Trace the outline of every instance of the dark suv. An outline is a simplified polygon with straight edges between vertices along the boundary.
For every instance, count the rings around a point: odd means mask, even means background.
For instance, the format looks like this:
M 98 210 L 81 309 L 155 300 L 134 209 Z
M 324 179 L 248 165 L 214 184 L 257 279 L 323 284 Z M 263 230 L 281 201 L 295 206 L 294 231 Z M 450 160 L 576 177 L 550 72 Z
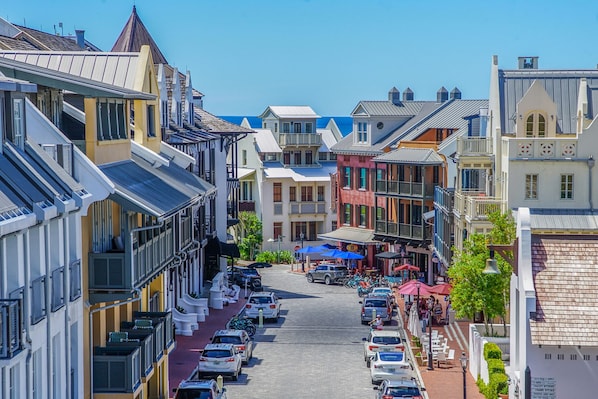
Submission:
M 346 266 L 342 266 L 333 264 L 322 264 L 313 269 L 309 270 L 306 275 L 307 281 L 311 283 L 315 281 L 322 281 L 327 285 L 343 281 L 348 275 L 348 269 Z
M 237 285 L 243 289 L 247 283 L 247 287 L 253 291 L 262 291 L 263 289 L 261 281 L 261 276 L 258 271 L 254 268 L 250 268 L 238 266 L 234 266 L 228 270 L 229 281 Z

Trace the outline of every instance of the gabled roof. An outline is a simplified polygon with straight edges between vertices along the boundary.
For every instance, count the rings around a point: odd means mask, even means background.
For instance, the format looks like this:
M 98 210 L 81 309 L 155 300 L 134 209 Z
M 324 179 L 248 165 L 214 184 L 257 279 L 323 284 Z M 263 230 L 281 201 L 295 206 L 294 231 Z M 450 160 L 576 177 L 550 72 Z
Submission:
M 282 150 L 272 132 L 268 129 L 255 129 L 255 135 L 253 136 L 255 143 L 256 149 L 258 153 L 282 153 Z
M 228 133 L 237 134 L 246 134 L 255 133 L 255 130 L 231 123 L 220 118 L 198 107 L 194 107 L 194 111 L 196 116 L 195 122 L 198 127 L 213 134 L 224 134 Z
M 539 81 L 557 106 L 557 133 L 576 133 L 577 114 L 577 106 L 579 97 L 580 82 L 583 77 L 587 80 L 588 100 L 588 111 L 586 117 L 593 119 L 598 113 L 596 106 L 598 102 L 598 70 L 550 70 L 528 69 L 506 70 L 499 69 L 498 74 L 500 97 L 501 121 L 502 133 L 515 133 L 515 125 L 516 107 L 534 81 Z
M 310 106 L 270 106 L 258 117 L 263 118 L 267 117 L 270 113 L 279 118 L 320 118 L 320 116 L 314 112 Z
M 535 345 L 598 347 L 598 308 L 593 300 L 598 289 L 598 239 L 593 236 L 547 236 L 533 235 L 531 247 L 532 259 L 532 269 L 536 298 L 536 318 L 530 318 L 531 342 Z
M 166 59 L 139 17 L 136 11 L 136 6 L 133 6 L 132 12 L 128 20 L 116 41 L 111 50 L 113 52 L 139 52 L 142 45 L 149 45 L 153 60 L 155 64 L 168 64 Z
M 427 165 L 436 165 L 444 163 L 444 159 L 432 149 L 428 148 L 400 148 L 376 157 L 373 160 L 377 162 L 390 163 L 410 164 Z
M 393 104 L 391 101 L 386 100 L 384 101 L 360 101 L 351 114 L 351 116 L 367 116 L 371 117 L 376 116 L 413 116 L 419 113 L 424 104 L 430 102 L 422 101 L 408 101 L 402 102 L 398 105 Z

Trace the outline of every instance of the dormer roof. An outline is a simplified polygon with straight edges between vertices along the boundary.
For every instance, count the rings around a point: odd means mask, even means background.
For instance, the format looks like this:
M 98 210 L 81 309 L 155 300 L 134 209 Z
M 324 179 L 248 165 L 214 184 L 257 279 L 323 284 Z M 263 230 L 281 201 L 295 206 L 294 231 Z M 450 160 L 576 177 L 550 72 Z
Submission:
M 258 117 L 264 118 L 271 114 L 278 118 L 320 118 L 320 116 L 314 112 L 310 106 L 270 106 Z

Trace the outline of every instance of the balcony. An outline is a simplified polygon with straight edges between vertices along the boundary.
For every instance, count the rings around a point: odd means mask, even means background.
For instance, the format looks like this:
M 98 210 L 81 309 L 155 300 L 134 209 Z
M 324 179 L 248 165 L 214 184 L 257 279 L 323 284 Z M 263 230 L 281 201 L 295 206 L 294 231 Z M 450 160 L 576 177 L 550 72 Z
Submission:
M 491 137 L 459 137 L 457 140 L 457 152 L 459 156 L 491 156 L 493 153 L 493 145 Z
M 452 213 L 454 205 L 454 198 L 455 192 L 454 188 L 447 189 L 436 185 L 434 195 L 434 202 L 437 206 L 442 208 L 450 213 Z
M 376 225 L 375 234 L 379 234 L 408 239 L 423 240 L 424 238 L 424 228 L 420 225 L 407 224 L 392 222 L 380 221 L 376 221 Z
M 159 353 L 161 347 L 164 355 L 175 348 L 175 344 L 173 332 L 174 326 L 171 312 L 142 312 L 136 311 L 132 313 L 138 328 L 140 324 L 137 320 L 151 320 L 154 330 L 155 337 L 154 341 L 156 344 L 156 358 L 159 360 L 161 356 Z
M 0 359 L 10 359 L 22 350 L 22 344 L 20 332 L 22 323 L 21 316 L 21 302 L 17 299 L 0 299 Z
M 575 138 L 558 138 L 554 137 L 546 138 L 526 138 L 504 137 L 502 143 L 503 154 L 507 155 L 509 159 L 520 160 L 527 160 L 534 159 L 539 160 L 556 159 L 565 160 L 577 157 L 578 140 Z
M 133 253 L 133 265 L 131 266 L 131 254 L 128 248 L 123 252 L 89 253 L 89 260 L 90 269 L 89 274 L 89 280 L 90 300 L 94 303 L 106 301 L 112 301 L 129 297 L 129 293 L 134 289 L 142 286 L 151 278 L 162 271 L 173 257 L 174 251 L 173 229 L 169 228 L 140 244 L 135 241 Z M 191 223 L 189 218 L 185 223 Z M 186 237 L 185 241 L 189 241 Z
M 415 197 L 425 197 L 432 198 L 434 194 L 434 183 L 409 182 L 407 181 L 396 181 L 376 180 L 376 195 L 382 195 L 387 194 L 391 195 Z
M 255 212 L 255 201 L 239 201 L 239 211 L 244 211 Z
M 326 202 L 290 202 L 289 214 L 326 214 Z
M 279 144 L 281 147 L 286 146 L 320 146 L 322 143 L 321 133 L 279 133 Z
M 141 358 L 140 362 L 141 366 L 141 377 L 147 380 L 153 375 L 154 369 L 153 363 L 154 338 L 151 332 L 142 333 L 138 333 L 134 330 L 122 330 L 119 332 L 111 332 L 109 335 L 109 339 L 105 346 L 108 348 L 118 348 L 125 349 L 131 347 L 139 347 Z
M 128 346 L 126 347 L 95 347 L 93 359 L 93 392 L 110 394 L 119 393 L 130 393 L 132 398 L 136 397 L 141 389 L 141 351 L 140 347 Z
M 454 198 L 454 208 L 455 216 L 459 218 L 463 218 L 469 221 L 482 220 L 487 220 L 488 214 L 497 211 L 506 212 L 506 201 L 505 201 L 498 197 L 487 197 L 484 192 L 468 191 L 464 192 L 456 192 Z

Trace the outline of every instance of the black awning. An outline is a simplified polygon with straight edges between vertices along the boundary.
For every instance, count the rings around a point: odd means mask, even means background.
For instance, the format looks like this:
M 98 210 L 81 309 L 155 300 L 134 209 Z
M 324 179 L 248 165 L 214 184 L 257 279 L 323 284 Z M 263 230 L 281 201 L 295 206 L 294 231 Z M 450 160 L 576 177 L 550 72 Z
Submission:
M 225 243 L 221 241 L 220 242 L 220 256 L 225 257 L 236 258 L 240 258 L 240 252 L 237 244 L 235 243 Z
M 377 254 L 374 256 L 383 259 L 397 259 L 405 257 L 406 256 L 401 256 L 401 254 L 396 252 L 384 252 Z

